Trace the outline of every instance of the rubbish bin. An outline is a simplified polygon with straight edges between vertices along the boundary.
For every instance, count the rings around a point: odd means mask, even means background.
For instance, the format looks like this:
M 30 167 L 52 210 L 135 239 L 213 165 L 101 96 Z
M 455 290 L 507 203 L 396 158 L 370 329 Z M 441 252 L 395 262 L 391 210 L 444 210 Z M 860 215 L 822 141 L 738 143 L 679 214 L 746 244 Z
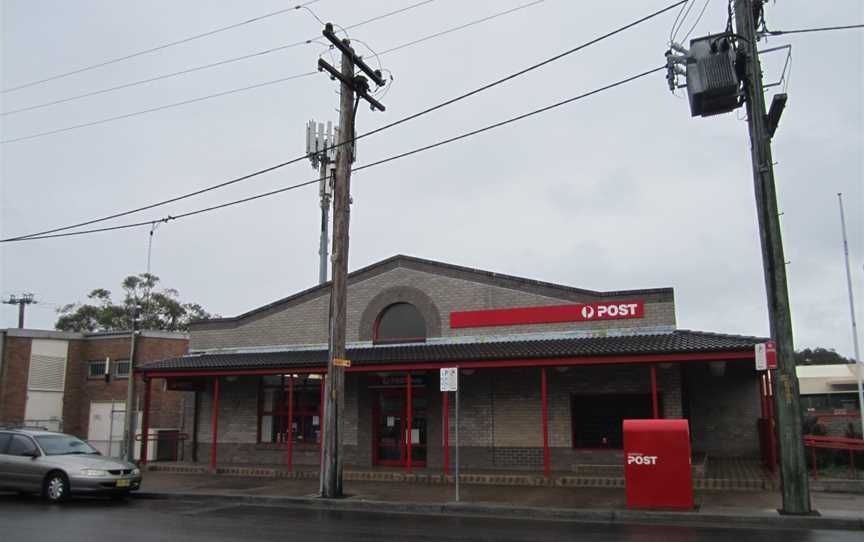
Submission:
M 689 430 L 688 420 L 642 419 L 623 421 L 625 484 L 627 504 L 628 508 L 655 509 L 690 509 L 694 508 Z

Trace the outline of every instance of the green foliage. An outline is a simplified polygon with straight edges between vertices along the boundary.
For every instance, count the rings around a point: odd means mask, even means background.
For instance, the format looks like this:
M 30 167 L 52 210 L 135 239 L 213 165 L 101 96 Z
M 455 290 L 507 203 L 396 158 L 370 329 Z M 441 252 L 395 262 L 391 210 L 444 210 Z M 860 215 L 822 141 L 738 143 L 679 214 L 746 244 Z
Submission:
M 174 331 L 185 331 L 192 320 L 211 318 L 210 314 L 197 303 L 180 303 L 178 290 L 170 289 L 156 289 L 160 279 L 153 274 L 143 273 L 138 275 L 128 276 L 122 282 L 124 298 L 121 304 L 114 304 L 110 290 L 102 288 L 94 289 L 88 296 L 90 302 L 81 304 L 77 303 L 65 305 L 58 310 L 59 316 L 54 328 L 63 331 L 91 332 L 96 331 L 126 330 L 130 329 L 134 307 L 139 307 L 139 329 Z
M 847 364 L 852 362 L 832 349 L 827 349 L 818 347 L 814 349 L 807 348 L 803 350 L 796 352 L 794 357 L 796 365 L 817 365 L 840 364 Z

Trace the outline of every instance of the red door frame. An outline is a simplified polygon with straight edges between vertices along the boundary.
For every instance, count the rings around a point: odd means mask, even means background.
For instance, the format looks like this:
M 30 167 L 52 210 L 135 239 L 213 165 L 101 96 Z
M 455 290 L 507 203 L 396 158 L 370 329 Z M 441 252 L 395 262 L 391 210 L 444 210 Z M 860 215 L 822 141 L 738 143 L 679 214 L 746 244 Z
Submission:
M 406 384 L 406 388 L 395 388 L 375 389 L 373 406 L 372 457 L 374 465 L 405 467 L 409 473 L 412 467 L 423 467 L 427 466 L 427 460 L 419 461 L 408 455 L 412 450 L 409 420 L 413 425 L 413 399 L 415 395 L 425 395 L 425 388 L 416 389 Z M 398 412 L 400 419 L 399 460 L 379 460 L 379 427 L 383 413 L 380 407 L 380 396 L 383 394 L 393 395 L 399 399 L 399 407 Z M 412 446 L 425 448 L 428 454 L 428 441 L 424 444 Z M 424 416 L 428 419 L 428 406 Z M 409 405 L 412 409 L 410 416 L 408 411 Z
M 405 407 L 402 390 L 398 388 L 388 388 L 375 390 L 375 400 L 373 404 L 373 430 L 372 449 L 373 465 L 396 466 L 401 466 L 405 464 Z M 399 418 L 399 433 L 400 437 L 398 440 L 399 456 L 399 460 L 383 460 L 379 458 L 380 447 L 380 435 L 379 428 L 382 417 L 394 413 L 398 414 Z M 399 399 L 399 403 L 398 410 L 394 411 L 382 412 L 381 405 L 381 395 L 390 395 Z

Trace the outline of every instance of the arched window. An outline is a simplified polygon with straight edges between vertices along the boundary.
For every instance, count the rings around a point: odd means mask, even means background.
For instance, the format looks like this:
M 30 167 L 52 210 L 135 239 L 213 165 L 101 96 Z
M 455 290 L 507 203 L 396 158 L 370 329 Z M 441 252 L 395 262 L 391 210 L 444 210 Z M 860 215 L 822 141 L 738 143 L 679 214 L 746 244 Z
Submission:
M 423 317 L 416 307 L 408 303 L 395 303 L 385 308 L 378 317 L 374 331 L 373 342 L 377 343 L 400 342 L 424 342 L 426 338 L 426 324 Z

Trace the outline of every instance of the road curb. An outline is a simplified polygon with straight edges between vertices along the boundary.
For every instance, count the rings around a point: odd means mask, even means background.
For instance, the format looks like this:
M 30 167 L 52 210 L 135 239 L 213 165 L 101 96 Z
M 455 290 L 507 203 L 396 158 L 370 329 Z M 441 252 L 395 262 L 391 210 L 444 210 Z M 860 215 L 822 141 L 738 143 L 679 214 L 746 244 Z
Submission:
M 313 497 L 268 496 L 227 493 L 137 492 L 134 498 L 157 500 L 191 500 L 265 506 L 304 507 L 313 509 L 406 514 L 481 517 L 518 519 L 567 521 L 610 524 L 617 523 L 659 525 L 681 525 L 776 529 L 812 529 L 864 531 L 864 515 L 844 515 L 832 513 L 807 516 L 784 516 L 773 510 L 743 510 L 739 513 L 700 511 L 655 511 L 620 509 L 584 509 L 544 508 L 504 505 L 447 502 L 441 503 L 392 502 L 365 500 L 360 498 L 328 499 Z

